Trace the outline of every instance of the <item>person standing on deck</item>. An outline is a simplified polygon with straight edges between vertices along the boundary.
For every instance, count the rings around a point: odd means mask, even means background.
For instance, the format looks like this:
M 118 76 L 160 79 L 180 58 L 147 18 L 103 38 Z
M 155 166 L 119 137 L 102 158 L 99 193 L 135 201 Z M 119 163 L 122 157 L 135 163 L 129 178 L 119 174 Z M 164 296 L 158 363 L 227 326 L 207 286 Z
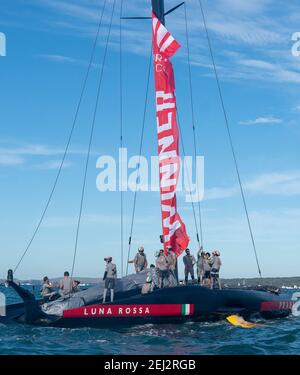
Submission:
M 212 253 L 213 255 L 213 261 L 211 271 L 211 275 L 210 273 L 211 279 L 211 289 L 213 289 L 214 288 L 216 283 L 218 283 L 218 286 L 221 291 L 221 281 L 219 277 L 219 272 L 222 265 L 222 263 L 220 257 L 220 252 L 217 250 L 216 250 Z
M 204 264 L 205 252 L 203 251 L 203 247 L 201 246 L 197 254 L 197 272 L 198 282 L 201 286 L 203 284 L 204 270 Z
M 147 269 L 148 265 L 147 259 L 145 254 L 144 251 L 144 247 L 142 246 L 138 248 L 138 252 L 133 260 L 128 262 L 129 263 L 133 263 L 135 268 L 135 272 L 138 273 L 146 269 Z
M 211 283 L 211 270 L 212 260 L 211 256 L 209 252 L 206 252 L 204 258 L 204 270 L 203 285 L 206 285 L 210 287 Z
M 105 281 L 105 285 L 103 295 L 103 303 L 105 303 L 107 292 L 109 288 L 110 292 L 111 302 L 113 302 L 114 298 L 115 279 L 117 278 L 117 272 L 116 265 L 112 263 L 112 257 L 103 258 L 105 262 L 106 260 L 106 265 L 105 272 L 103 277 L 103 281 Z
M 162 248 L 159 252 L 159 253 L 156 260 L 156 266 L 159 271 L 159 287 L 161 288 L 165 286 L 165 282 L 166 278 L 168 281 L 169 273 L 168 264 L 168 260 L 164 253 L 164 251 Z
M 191 279 L 194 280 L 194 266 L 196 262 L 196 261 L 194 256 L 190 254 L 190 250 L 188 248 L 185 250 L 186 254 L 183 258 L 183 262 L 185 267 L 185 284 L 187 285 L 188 281 L 188 277 L 189 273 L 191 275 Z
M 176 255 L 172 248 L 173 247 L 168 247 L 168 255 L 167 253 L 168 266 L 170 273 L 169 278 L 169 282 L 170 286 L 176 286 L 178 283 L 176 271 L 176 267 L 177 261 Z

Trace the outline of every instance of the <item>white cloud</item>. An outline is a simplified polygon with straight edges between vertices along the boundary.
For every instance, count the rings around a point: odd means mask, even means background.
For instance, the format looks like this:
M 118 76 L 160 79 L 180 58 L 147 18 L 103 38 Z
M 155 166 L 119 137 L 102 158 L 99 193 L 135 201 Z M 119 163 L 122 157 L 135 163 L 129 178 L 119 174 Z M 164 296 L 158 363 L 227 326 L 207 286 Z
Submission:
M 0 166 L 16 166 L 27 163 L 33 160 L 29 158 L 36 158 L 34 159 L 42 158 L 59 157 L 63 155 L 66 150 L 63 148 L 40 144 L 18 144 L 6 141 L 4 142 L 0 140 Z M 55 160 L 51 159 L 49 160 L 45 160 L 38 164 L 33 164 L 32 167 L 39 169 L 57 169 L 60 164 L 60 160 Z M 67 155 L 86 155 L 86 150 L 82 149 L 70 148 Z M 65 161 L 64 168 L 71 166 L 71 164 L 69 161 Z M 91 154 L 96 156 L 96 152 L 92 151 Z
M 43 3 L 44 4 L 56 10 L 59 14 L 63 14 L 69 16 L 80 19 L 89 20 L 98 20 L 98 14 L 96 10 L 95 6 L 92 5 L 90 1 L 86 2 L 85 1 L 81 2 L 86 4 L 84 5 L 79 5 L 71 1 L 65 2 L 67 1 L 49 0 L 44 0 Z
M 210 32 L 216 60 L 221 78 L 229 80 L 255 80 L 273 82 L 300 83 L 300 69 L 291 57 L 290 50 L 290 34 L 297 29 L 298 22 L 294 15 L 295 9 L 290 4 L 283 6 L 274 0 L 254 0 L 250 1 L 236 0 L 216 0 L 212 1 L 203 1 L 207 24 Z M 91 0 L 44 0 L 38 3 L 32 1 L 33 4 L 47 10 L 50 15 L 47 21 L 47 31 L 51 30 L 57 33 L 67 33 L 82 37 L 94 38 L 101 6 L 98 2 Z M 200 67 L 201 75 L 212 77 L 211 73 L 202 72 L 212 68 L 204 32 L 198 0 L 190 0 L 187 5 L 192 63 Z M 125 51 L 140 55 L 148 55 L 148 49 L 151 38 L 150 25 L 148 21 L 140 21 L 123 20 L 123 46 Z M 182 61 L 187 59 L 184 55 L 185 43 L 185 26 L 183 20 L 183 7 L 167 18 L 170 30 L 183 46 L 181 54 Z M 150 0 L 136 0 L 124 3 L 123 15 L 150 15 Z M 110 43 L 111 48 L 118 49 L 119 45 L 119 3 L 117 1 Z M 84 60 L 54 54 L 44 56 L 58 62 L 84 64 Z M 101 35 L 106 36 L 112 3 L 108 2 L 104 15 Z M 177 0 L 169 0 L 167 5 L 168 9 L 178 4 Z M 227 55 L 230 50 L 240 55 L 240 57 Z
M 240 121 L 239 123 L 243 125 L 250 125 L 267 124 L 277 124 L 282 123 L 282 119 L 274 117 L 275 116 L 266 116 L 264 117 L 259 117 L 253 120 Z
M 207 23 L 209 30 L 216 62 L 219 66 L 218 70 L 222 79 L 239 81 L 243 80 L 262 81 L 276 83 L 287 83 L 300 84 L 300 72 L 299 65 L 291 55 L 291 35 L 298 27 L 296 22 L 292 23 L 290 19 L 293 10 L 286 6 L 282 11 L 282 6 L 274 1 L 248 2 L 237 0 L 218 0 L 210 4 L 204 2 Z M 195 8 L 194 13 L 189 6 L 190 29 L 192 50 L 192 60 L 193 64 L 204 67 L 207 62 L 211 65 L 210 57 L 203 50 L 199 56 L 199 45 L 207 49 L 207 42 L 203 37 L 204 33 L 201 18 Z M 195 6 L 198 1 L 194 1 Z
M 276 68 L 277 67 L 273 64 L 269 62 L 261 60 L 253 59 L 241 59 L 237 61 L 239 64 L 244 65 L 250 67 L 262 69 L 269 70 L 275 70 Z
M 50 156 L 61 155 L 65 152 L 64 148 L 55 147 L 47 145 L 41 144 L 23 144 L 19 145 L 11 144 L 4 146 L 6 147 L 0 146 L 0 155 L 7 155 L 30 156 Z M 74 148 L 70 148 L 69 151 L 70 154 L 77 155 L 85 154 L 87 152 L 84 150 Z
M 300 195 L 300 171 L 290 171 L 288 172 L 284 172 L 270 173 L 262 174 L 249 181 L 245 182 L 245 189 L 251 192 L 266 194 L 294 195 Z
M 285 56 L 279 58 L 281 59 L 280 63 L 275 63 L 264 60 L 241 58 L 242 54 L 236 55 L 237 56 L 232 55 L 231 63 L 231 71 L 227 64 L 224 76 L 227 78 L 231 78 L 261 81 L 266 81 L 274 83 L 278 82 L 282 83 L 283 82 L 296 84 L 300 84 L 300 75 L 299 66 L 288 60 L 287 62 Z M 270 54 L 269 58 L 274 60 L 273 52 L 270 48 Z
M 62 55 L 48 54 L 39 54 L 38 57 L 51 61 L 58 63 L 63 63 L 79 65 L 83 66 L 87 66 L 89 65 L 88 61 L 67 56 Z M 100 66 L 102 65 L 93 63 L 91 65 L 93 68 L 97 68 L 102 67 Z
M 97 225 L 95 226 L 104 225 L 113 225 L 116 227 L 120 227 L 120 212 L 114 213 L 103 213 L 105 214 L 91 213 L 92 212 L 83 214 L 81 221 L 81 224 L 86 226 Z M 72 216 L 51 216 L 45 219 L 43 223 L 43 228 L 62 228 L 73 227 L 77 224 L 78 220 L 77 214 Z M 148 223 L 157 221 L 157 216 L 146 215 L 146 216 L 135 217 L 135 225 L 143 227 Z M 131 222 L 131 216 L 124 214 L 123 217 L 123 223 L 128 226 Z
M 300 171 L 287 171 L 285 172 L 276 172 L 266 173 L 258 175 L 251 179 L 244 182 L 243 185 L 245 191 L 249 193 L 261 194 L 268 195 L 276 195 L 289 196 L 300 195 Z M 204 199 L 208 200 L 230 198 L 235 196 L 240 193 L 239 186 L 235 186 L 225 187 L 216 187 L 205 189 L 205 194 Z
M 42 54 L 38 56 L 52 61 L 59 62 L 75 63 L 77 62 L 76 59 L 66 56 L 60 55 Z
M 0 152 L 0 166 L 15 166 L 20 165 L 24 163 L 24 159 L 21 157 L 14 155 L 2 155 Z
M 251 51 L 251 48 L 269 45 L 278 45 L 284 41 L 284 36 L 282 32 L 284 27 L 283 22 L 277 23 L 273 16 L 274 4 L 273 0 L 258 1 L 228 0 L 217 0 L 215 1 L 203 1 L 203 6 L 207 25 L 214 39 L 217 37 L 221 39 L 223 45 L 228 44 L 245 44 Z M 187 7 L 190 19 L 193 20 L 193 25 L 202 28 L 202 22 L 201 15 L 199 11 L 199 7 L 198 0 L 194 0 L 189 3 Z
M 215 187 L 207 189 L 205 189 L 204 194 L 204 200 L 209 200 L 218 199 L 229 198 L 237 194 L 238 192 L 238 187 L 234 186 L 232 187 L 225 188 L 219 187 Z
M 37 144 L 26 144 L 28 145 L 4 147 L 0 148 L 0 154 L 12 155 L 35 156 L 49 156 L 61 154 L 63 153 L 63 150 L 58 148 L 53 148 L 45 145 Z
M 261 46 L 265 45 L 269 43 L 273 43 L 277 44 L 283 41 L 282 36 L 276 32 L 265 29 L 252 22 L 239 21 L 235 20 L 230 22 L 220 22 L 220 19 L 215 21 L 208 21 L 208 28 L 212 31 L 217 34 L 224 39 L 227 39 L 227 41 L 243 43 L 249 45 L 257 46 Z
M 43 163 L 37 164 L 39 165 L 34 166 L 34 168 L 42 170 L 54 170 L 59 169 L 61 164 L 61 160 L 50 160 Z M 63 169 L 68 168 L 72 166 L 72 163 L 70 162 L 64 162 L 63 167 Z
M 259 13 L 265 10 L 266 7 L 271 4 L 272 0 L 253 0 L 249 1 L 239 0 L 221 0 L 221 4 L 224 8 L 225 9 L 229 9 L 230 13 L 235 12 L 239 14 L 244 13 L 248 14 Z

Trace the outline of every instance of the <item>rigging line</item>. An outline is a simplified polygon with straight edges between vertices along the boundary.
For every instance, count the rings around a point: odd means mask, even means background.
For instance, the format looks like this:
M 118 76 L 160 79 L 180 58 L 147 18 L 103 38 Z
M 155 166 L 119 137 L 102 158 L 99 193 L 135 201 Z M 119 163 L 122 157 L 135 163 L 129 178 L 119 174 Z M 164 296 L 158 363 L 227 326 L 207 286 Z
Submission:
M 196 233 L 196 236 L 199 247 L 201 246 L 199 236 L 198 230 L 198 226 L 195 208 L 192 195 L 191 188 L 191 182 L 190 177 L 188 172 L 188 168 L 186 168 L 187 177 L 188 179 L 189 191 L 191 200 L 193 215 Z M 184 156 L 184 161 L 186 156 L 184 144 L 182 131 L 181 130 L 180 120 L 178 110 L 176 107 L 177 119 L 178 127 L 179 131 L 180 139 L 182 147 L 182 151 Z
M 124 232 L 123 209 L 123 157 L 122 153 L 123 143 L 123 89 L 123 71 L 122 67 L 123 63 L 122 52 L 122 22 L 123 4 L 123 0 L 121 0 L 120 9 L 120 22 L 119 26 L 120 28 L 119 32 L 120 44 L 120 50 L 119 63 L 120 73 L 119 71 L 120 85 L 120 147 L 121 151 L 120 160 L 120 185 L 119 183 L 120 189 L 120 206 L 121 216 L 120 221 L 121 219 L 120 226 L 120 237 L 121 245 L 120 243 L 121 259 L 121 272 L 122 278 L 124 275 L 124 246 L 123 242 Z
M 260 266 L 258 256 L 251 223 L 250 219 L 243 187 L 240 175 L 235 149 L 233 144 L 233 140 L 231 134 L 227 113 L 225 106 L 217 68 L 216 66 L 210 38 L 208 31 L 207 25 L 203 8 L 201 0 L 198 0 L 200 7 L 207 40 L 216 80 L 220 99 L 221 104 L 224 117 L 229 140 L 234 162 L 239 184 L 240 189 L 244 208 L 246 216 L 252 244 L 256 261 L 257 266 L 260 277 L 262 277 L 261 269 Z
M 111 32 L 113 17 L 115 9 L 116 0 L 113 0 L 113 5 L 110 20 L 108 32 L 105 44 L 105 48 L 102 63 L 100 77 L 98 86 L 96 99 L 93 117 L 88 146 L 85 167 L 83 181 L 82 189 L 81 193 L 80 206 L 76 231 L 74 251 L 72 266 L 71 277 L 72 281 L 73 276 L 76 258 L 78 246 L 78 242 L 81 222 L 85 192 L 87 176 L 88 168 L 90 157 L 91 148 L 95 126 L 96 118 L 98 110 L 98 107 L 101 89 L 104 70 L 107 54 L 109 41 Z
M 69 148 L 74 131 L 76 125 L 79 112 L 85 91 L 92 64 L 94 57 L 102 23 L 104 11 L 105 9 L 107 0 L 104 0 L 104 4 L 100 9 L 100 17 L 95 38 L 93 45 L 91 54 L 88 66 L 87 71 L 84 78 L 82 87 L 78 102 L 76 108 L 75 114 L 69 135 L 67 142 L 59 168 L 50 192 L 50 194 L 47 200 L 41 216 L 29 241 L 19 261 L 14 269 L 14 273 L 16 272 L 30 248 L 38 232 L 46 214 L 51 201 L 57 186 L 58 181 L 62 171 L 63 167 Z
M 194 102 L 194 97 L 192 83 L 191 63 L 190 56 L 190 47 L 188 33 L 187 12 L 186 8 L 186 4 L 184 3 L 185 25 L 186 38 L 187 52 L 188 62 L 189 82 L 190 96 L 192 119 L 192 120 L 193 142 L 195 163 L 196 163 L 197 157 L 197 150 L 196 133 L 195 135 L 196 129 L 195 123 Z M 201 247 L 203 247 L 203 238 L 202 217 L 202 213 L 200 200 L 198 200 L 198 207 L 199 225 L 200 233 Z M 197 171 L 197 166 L 195 166 L 195 170 Z
M 128 274 L 128 264 L 130 256 L 131 246 L 131 242 L 133 231 L 134 222 L 136 206 L 137 192 L 137 182 L 140 176 L 140 165 L 141 155 L 143 143 L 145 124 L 147 109 L 147 108 L 149 93 L 150 76 L 152 61 L 152 44 L 151 46 L 150 53 L 150 57 L 148 67 L 147 82 L 145 99 L 143 117 L 142 128 L 140 142 L 139 153 L 138 172 L 138 176 L 137 176 L 135 189 L 134 196 L 133 207 L 131 224 L 129 242 L 127 261 L 126 270 L 126 277 Z

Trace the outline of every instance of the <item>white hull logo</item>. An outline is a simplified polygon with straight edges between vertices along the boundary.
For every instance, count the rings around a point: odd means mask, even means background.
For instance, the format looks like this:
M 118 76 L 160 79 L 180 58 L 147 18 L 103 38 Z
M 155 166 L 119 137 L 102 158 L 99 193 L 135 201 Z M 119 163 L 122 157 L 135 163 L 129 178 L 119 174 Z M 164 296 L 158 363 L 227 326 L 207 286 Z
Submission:
M 6 317 L 6 298 L 4 294 L 2 293 L 0 293 L 0 316 L 4 317 L 5 315 Z
M 292 301 L 295 301 L 294 305 L 293 303 L 292 312 L 293 316 L 298 317 L 300 316 L 300 292 L 295 292 L 292 296 Z
M 150 311 L 148 307 L 142 308 L 144 307 L 118 307 L 117 311 L 112 311 L 112 308 L 108 307 L 109 308 L 101 307 L 94 307 L 92 308 L 85 308 L 83 312 L 84 317 L 85 316 L 110 316 L 117 315 L 121 316 L 132 315 L 149 315 Z

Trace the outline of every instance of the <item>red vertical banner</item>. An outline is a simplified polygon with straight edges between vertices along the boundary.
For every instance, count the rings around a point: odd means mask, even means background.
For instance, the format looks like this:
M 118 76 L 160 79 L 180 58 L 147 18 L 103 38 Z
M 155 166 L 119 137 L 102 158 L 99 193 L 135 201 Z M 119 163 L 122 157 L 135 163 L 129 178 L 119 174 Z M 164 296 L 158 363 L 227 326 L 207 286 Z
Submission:
M 160 193 L 162 217 L 162 224 L 165 252 L 168 246 L 172 247 L 178 257 L 188 245 L 189 241 L 185 226 L 177 211 L 176 194 L 176 190 L 180 169 L 179 146 L 179 138 L 177 120 L 174 73 L 172 64 L 169 59 L 173 56 L 180 47 L 179 43 L 176 41 L 154 14 L 152 14 L 153 38 L 154 68 L 156 99 L 157 132 L 158 140 L 159 169 L 160 179 Z

